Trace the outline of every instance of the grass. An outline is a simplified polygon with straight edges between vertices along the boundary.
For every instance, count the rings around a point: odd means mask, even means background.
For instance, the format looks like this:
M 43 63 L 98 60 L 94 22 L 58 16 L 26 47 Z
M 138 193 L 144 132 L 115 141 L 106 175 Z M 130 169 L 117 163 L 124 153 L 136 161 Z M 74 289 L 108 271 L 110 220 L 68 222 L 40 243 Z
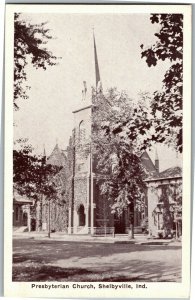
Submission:
M 14 240 L 13 257 L 13 281 L 21 281 L 25 282 L 32 281 L 70 281 L 81 282 L 86 281 L 128 282 L 133 281 L 156 282 L 170 281 L 175 282 L 181 281 L 181 246 L 160 246 L 140 245 L 91 243 L 55 241 L 42 241 L 26 239 Z

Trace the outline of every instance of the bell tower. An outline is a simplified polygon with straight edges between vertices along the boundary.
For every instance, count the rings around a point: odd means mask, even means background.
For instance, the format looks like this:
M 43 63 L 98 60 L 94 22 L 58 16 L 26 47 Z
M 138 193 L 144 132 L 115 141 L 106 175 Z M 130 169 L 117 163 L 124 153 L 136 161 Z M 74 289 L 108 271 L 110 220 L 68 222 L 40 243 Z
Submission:
M 71 233 L 82 234 L 88 234 L 90 230 L 90 184 L 91 162 L 90 144 L 91 130 L 91 105 L 89 101 L 87 101 L 87 87 L 85 82 L 84 86 L 84 90 L 82 92 L 82 100 L 81 104 L 79 108 L 73 111 L 74 117 L 74 167 L 73 190 L 73 203 L 72 210 L 73 208 L 72 217 L 72 226 Z
M 88 93 L 86 81 L 83 81 L 82 99 L 78 108 L 73 111 L 74 119 L 74 160 L 73 183 L 73 191 L 72 204 L 69 208 L 69 223 L 68 234 L 94 234 L 94 229 L 96 225 L 95 217 L 96 201 L 97 196 L 95 191 L 96 187 L 94 169 L 94 158 L 91 149 L 92 123 L 92 108 L 91 95 Z M 95 76 L 96 92 L 102 90 L 102 87 L 100 79 L 100 75 L 95 37 L 93 33 L 94 54 L 95 68 Z

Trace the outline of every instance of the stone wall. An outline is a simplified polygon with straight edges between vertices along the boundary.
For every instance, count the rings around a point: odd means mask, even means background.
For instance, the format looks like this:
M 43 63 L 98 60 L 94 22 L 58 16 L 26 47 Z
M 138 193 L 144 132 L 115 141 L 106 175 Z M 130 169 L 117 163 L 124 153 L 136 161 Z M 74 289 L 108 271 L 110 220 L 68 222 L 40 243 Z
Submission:
M 58 201 L 50 201 L 50 227 L 51 231 L 62 231 L 67 232 L 68 224 L 68 207 L 65 203 Z M 44 203 L 43 201 L 42 214 L 42 229 L 48 231 L 49 217 L 49 201 L 45 201 Z
M 84 204 L 82 205 L 86 206 L 88 197 L 87 192 L 87 176 L 84 176 L 80 177 L 75 177 L 74 182 L 74 206 L 77 207 L 81 204 Z

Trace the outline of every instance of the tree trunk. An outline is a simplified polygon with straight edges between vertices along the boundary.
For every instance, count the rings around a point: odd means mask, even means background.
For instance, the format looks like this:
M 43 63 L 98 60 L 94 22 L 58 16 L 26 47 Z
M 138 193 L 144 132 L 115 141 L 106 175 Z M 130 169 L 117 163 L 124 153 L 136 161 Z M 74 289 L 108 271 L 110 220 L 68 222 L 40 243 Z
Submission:
M 36 205 L 37 205 L 36 211 L 37 221 L 36 229 L 39 233 L 42 229 L 42 194 L 39 200 L 38 200 Z
M 50 226 L 50 220 L 51 222 L 50 217 L 51 219 L 50 212 L 50 201 L 49 199 L 48 212 L 48 237 L 50 238 L 51 229 Z
M 130 239 L 134 239 L 134 226 L 131 222 L 128 235 L 129 240 Z
M 134 239 L 134 210 L 135 204 L 134 206 L 134 202 L 133 200 L 130 204 L 129 208 L 130 210 L 130 214 L 129 218 L 130 224 L 129 229 L 130 227 L 129 231 L 129 235 L 128 233 L 129 239 Z
M 107 229 L 106 231 L 107 228 L 105 223 L 104 228 L 104 233 L 106 237 L 106 233 Z

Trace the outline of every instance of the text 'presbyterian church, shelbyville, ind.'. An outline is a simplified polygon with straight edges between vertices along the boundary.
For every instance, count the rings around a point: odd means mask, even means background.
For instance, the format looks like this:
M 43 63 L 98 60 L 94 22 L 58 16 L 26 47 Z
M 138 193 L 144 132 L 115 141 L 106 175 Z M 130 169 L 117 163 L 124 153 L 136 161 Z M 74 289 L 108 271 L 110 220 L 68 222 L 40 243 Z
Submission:
M 145 179 L 147 187 L 144 195 L 140 201 L 143 204 L 138 208 L 130 205 L 120 216 L 113 214 L 109 205 L 102 196 L 98 185 L 97 176 L 97 159 L 91 148 L 92 138 L 92 128 L 91 121 L 93 118 L 92 99 L 87 90 L 87 85 L 84 80 L 84 90 L 83 88 L 80 104 L 73 112 L 74 122 L 74 129 L 69 141 L 69 145 L 66 150 L 61 150 L 57 144 L 49 157 L 45 158 L 48 164 L 54 165 L 62 167 L 55 180 L 62 188 L 61 199 L 48 204 L 43 198 L 39 201 L 35 203 L 30 199 L 26 199 L 18 194 L 14 194 L 13 222 L 14 228 L 21 227 L 29 230 L 46 231 L 50 225 L 52 231 L 60 231 L 70 234 L 78 234 L 103 235 L 128 233 L 131 223 L 134 223 L 135 232 L 140 232 L 145 228 L 150 236 L 154 236 L 163 235 L 164 229 L 169 220 L 170 233 L 176 232 L 178 236 L 182 234 L 182 219 L 180 207 L 177 208 L 176 198 L 178 193 L 177 189 L 181 186 L 182 181 L 181 168 L 177 167 L 171 168 L 162 172 L 159 171 L 159 160 L 156 152 L 155 162 L 154 164 L 145 150 L 140 156 L 143 165 L 150 177 Z M 94 36 L 94 52 L 95 64 L 96 90 L 103 93 L 97 54 L 95 38 Z M 89 151 L 86 151 L 86 144 Z

